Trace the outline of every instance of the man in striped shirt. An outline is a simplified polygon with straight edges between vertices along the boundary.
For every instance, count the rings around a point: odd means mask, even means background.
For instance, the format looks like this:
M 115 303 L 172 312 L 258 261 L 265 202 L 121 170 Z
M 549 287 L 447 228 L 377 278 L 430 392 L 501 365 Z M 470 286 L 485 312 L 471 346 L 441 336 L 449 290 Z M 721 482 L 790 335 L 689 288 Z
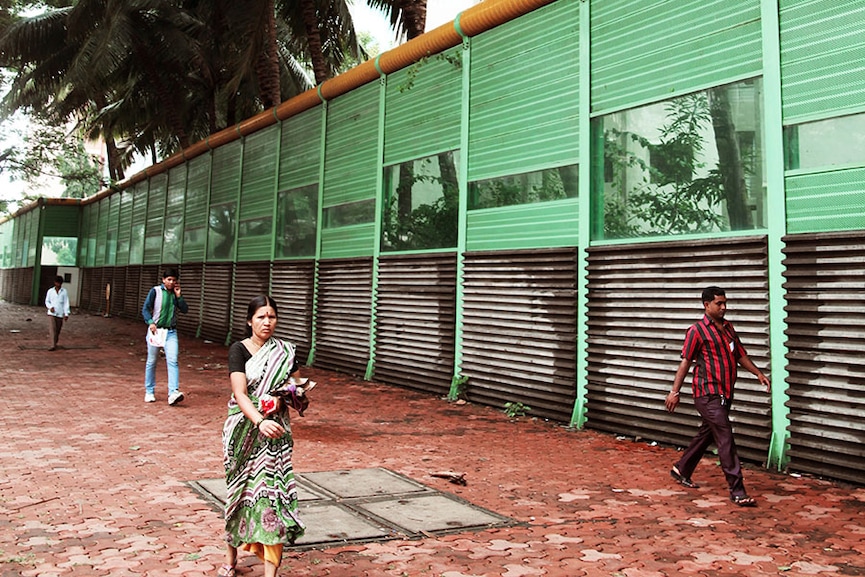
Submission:
M 716 445 L 721 466 L 729 485 L 731 501 L 740 506 L 755 506 L 756 502 L 746 492 L 729 416 L 738 365 L 755 375 L 769 392 L 770 380 L 751 361 L 732 324 L 724 319 L 727 306 L 725 290 L 712 285 L 703 291 L 702 300 L 705 311 L 704 318 L 687 330 L 680 363 L 675 376 L 673 387 L 665 402 L 668 411 L 673 412 L 679 404 L 679 393 L 691 365 L 695 364 L 692 386 L 695 406 L 702 418 L 701 426 L 682 456 L 670 471 L 671 476 L 682 485 L 689 488 L 699 487 L 691 479 L 691 475 L 713 441 Z

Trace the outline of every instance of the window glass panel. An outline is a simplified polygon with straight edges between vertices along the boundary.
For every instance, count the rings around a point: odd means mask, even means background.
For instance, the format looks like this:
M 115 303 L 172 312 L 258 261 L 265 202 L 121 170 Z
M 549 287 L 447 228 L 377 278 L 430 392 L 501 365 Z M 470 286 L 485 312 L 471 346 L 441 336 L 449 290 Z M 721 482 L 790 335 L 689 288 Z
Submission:
M 208 227 L 208 248 L 207 253 L 208 259 L 232 259 L 234 246 L 236 211 L 236 202 L 230 202 L 211 206 L 209 214 Z
M 162 263 L 179 263 L 181 260 L 180 256 L 182 248 L 181 242 L 183 237 L 183 215 L 166 216 L 163 234 L 163 240 Z
M 316 242 L 318 199 L 318 183 L 308 186 L 286 191 L 281 191 L 278 195 L 277 222 L 275 238 L 276 246 L 276 258 L 282 258 L 309 256 L 314 256 L 316 251 Z
M 836 166 L 865 164 L 865 114 L 857 114 L 784 127 L 785 170 L 822 168 Z
M 595 138 L 603 140 L 603 166 L 594 166 L 593 200 L 595 224 L 592 235 L 594 239 L 643 237 L 760 229 L 766 227 L 766 192 L 762 143 L 762 113 L 761 80 L 753 79 L 687 95 L 670 100 L 612 114 L 596 119 L 593 127 Z
M 470 183 L 468 209 L 473 210 L 543 202 L 578 197 L 578 165 L 569 165 L 561 167 L 489 179 Z
M 375 218 L 375 198 L 365 200 L 347 203 L 326 208 L 323 212 L 324 228 L 335 228 L 359 224 L 365 224 L 374 222 Z
M 44 237 L 41 258 L 41 265 L 75 266 L 78 246 L 78 239 L 73 237 Z
M 382 229 L 382 251 L 417 250 L 456 247 L 458 236 L 459 195 L 458 177 L 459 169 L 459 154 L 449 151 L 432 156 L 406 162 L 385 168 L 386 189 Z

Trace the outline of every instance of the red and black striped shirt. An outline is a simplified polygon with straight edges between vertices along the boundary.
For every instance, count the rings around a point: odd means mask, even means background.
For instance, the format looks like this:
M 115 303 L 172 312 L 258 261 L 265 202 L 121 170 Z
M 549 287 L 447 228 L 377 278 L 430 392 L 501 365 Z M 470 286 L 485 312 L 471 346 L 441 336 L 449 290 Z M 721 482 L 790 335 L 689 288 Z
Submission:
M 726 398 L 731 398 L 737 375 L 737 361 L 743 354 L 747 354 L 735 330 L 730 322 L 723 320 L 723 330 L 720 330 L 708 316 L 704 315 L 701 321 L 693 325 L 687 330 L 681 357 L 695 362 L 692 386 L 694 398 L 714 394 L 721 395 Z

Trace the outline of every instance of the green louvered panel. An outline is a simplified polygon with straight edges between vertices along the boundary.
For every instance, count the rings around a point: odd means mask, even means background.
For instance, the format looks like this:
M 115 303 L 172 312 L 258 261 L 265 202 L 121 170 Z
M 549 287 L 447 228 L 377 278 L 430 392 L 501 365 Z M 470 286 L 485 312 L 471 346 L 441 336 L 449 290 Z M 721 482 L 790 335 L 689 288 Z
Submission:
M 129 265 L 130 240 L 134 200 L 134 191 L 130 188 L 126 188 L 119 194 L 120 200 L 118 227 L 117 253 L 116 266 L 125 266 Z
M 92 210 L 93 204 L 82 206 L 81 217 L 82 221 L 80 237 L 78 248 L 78 260 L 79 266 L 83 267 L 90 266 L 89 244 L 88 240 L 90 235 L 92 219 Z M 18 223 L 20 219 L 16 219 L 15 222 Z M 20 244 L 17 245 L 20 249 Z
M 865 26 L 865 4 L 857 1 L 821 0 L 780 0 L 779 7 L 784 122 L 789 125 L 801 119 L 830 116 L 835 113 L 850 109 L 862 109 L 865 105 L 865 35 L 861 32 Z
M 162 262 L 177 264 L 181 262 L 182 244 L 184 236 L 184 225 L 185 195 L 187 183 L 187 167 L 185 163 L 169 170 L 166 205 L 163 236 Z
M 144 250 L 144 264 L 161 264 L 165 209 L 168 179 L 166 173 L 161 173 L 151 178 L 149 182 L 147 209 L 147 217 Z
M 47 237 L 76 237 L 79 235 L 80 211 L 78 206 L 57 206 L 47 205 L 43 211 L 43 235 Z
M 240 168 L 242 148 L 242 141 L 238 140 L 219 147 L 213 150 L 212 165 L 212 175 L 210 205 L 213 205 L 236 201 L 240 183 Z
M 185 220 L 184 225 L 183 262 L 203 262 L 205 255 L 205 241 L 207 233 L 207 222 L 211 156 L 207 154 L 198 157 L 188 162 Z
M 40 241 L 39 234 L 39 220 L 41 217 L 41 210 L 32 210 L 28 213 L 27 222 L 28 245 L 26 266 L 31 267 L 36 265 L 37 250 Z
M 375 198 L 377 177 L 380 166 L 378 155 L 378 137 L 379 83 L 370 83 L 334 100 L 329 104 L 326 140 L 323 203 L 324 208 L 354 201 Z
M 644 0 L 638 3 L 631 0 L 593 0 L 591 7 L 592 113 L 599 113 L 652 101 L 745 77 L 760 75 L 762 68 L 760 0 Z
M 865 169 L 857 168 L 812 174 L 786 177 L 787 233 L 824 232 L 847 230 L 865 229 Z
M 466 250 L 471 251 L 540 248 L 578 245 L 578 199 L 568 199 L 543 203 L 513 206 L 491 209 L 469 211 L 467 215 L 467 233 Z
M 462 48 L 457 48 L 432 57 L 388 76 L 386 96 L 384 163 L 388 164 L 428 156 L 436 152 L 458 148 L 460 135 L 462 79 Z
M 321 235 L 321 258 L 346 258 L 373 255 L 375 227 L 373 223 L 363 224 L 331 229 L 323 229 Z
M 562 165 L 574 164 L 578 161 L 579 127 L 578 113 L 579 103 L 579 2 L 575 0 L 561 0 L 480 35 L 472 40 L 469 154 L 469 181 Z
M 96 247 L 95 266 L 105 266 L 107 258 L 107 248 L 108 228 L 110 220 L 109 216 L 110 210 L 110 197 L 105 197 L 97 202 L 98 208 L 95 212 L 97 223 Z
M 15 226 L 14 233 L 15 242 L 14 247 L 13 267 L 17 268 L 26 266 L 26 249 L 27 245 L 26 240 L 24 237 L 24 232 L 26 229 L 26 224 L 25 217 L 23 217 L 14 219 Z
M 276 189 L 276 176 L 280 130 L 279 125 L 273 125 L 265 129 L 254 133 L 246 137 L 243 150 L 244 158 L 243 162 L 241 194 L 239 213 L 239 235 L 237 253 L 237 262 L 270 260 L 272 251 L 273 239 L 273 217 Z
M 145 181 L 138 184 L 134 187 L 133 198 L 132 223 L 130 238 L 130 243 L 129 264 L 133 264 L 138 265 L 143 264 L 144 242 L 144 238 L 146 222 L 146 215 L 148 196 L 148 183 Z
M 108 229 L 106 245 L 106 256 L 104 264 L 110 266 L 115 266 L 117 258 L 118 244 L 118 233 L 121 202 L 121 194 L 115 192 L 108 197 L 109 202 L 108 206 L 109 208 L 107 216 L 108 220 Z
M 304 185 L 318 181 L 321 161 L 321 116 L 323 107 L 319 106 L 285 120 L 282 124 L 280 156 L 279 189 L 283 190 Z

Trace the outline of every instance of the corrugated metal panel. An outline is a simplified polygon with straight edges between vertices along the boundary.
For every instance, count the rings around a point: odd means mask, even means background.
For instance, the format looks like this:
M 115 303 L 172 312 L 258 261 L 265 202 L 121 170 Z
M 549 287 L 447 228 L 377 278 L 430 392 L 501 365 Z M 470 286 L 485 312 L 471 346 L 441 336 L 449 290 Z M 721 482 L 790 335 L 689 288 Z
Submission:
M 298 260 L 285 262 L 277 262 L 272 264 L 271 293 L 279 308 L 280 321 L 275 332 L 276 336 L 293 343 L 297 348 L 297 357 L 301 363 L 307 362 L 312 340 L 312 321 L 315 272 L 315 260 Z
M 240 169 L 242 146 L 242 141 L 238 140 L 219 147 L 213 150 L 211 192 L 210 205 L 236 201 L 239 190 L 241 174 Z
M 803 175 L 789 176 L 785 179 L 787 222 L 787 233 L 825 232 L 862 229 L 865 224 L 865 169 L 859 168 Z
M 593 0 L 591 4 L 591 18 L 592 114 L 668 98 L 672 94 L 680 94 L 746 77 L 759 75 L 762 71 L 762 50 L 760 0 L 644 0 L 638 3 L 631 0 Z
M 141 265 L 130 265 L 124 268 L 126 276 L 124 301 L 123 316 L 142 322 L 141 311 L 146 293 L 143 297 L 141 294 Z
M 323 208 L 376 197 L 376 186 L 380 162 L 378 151 L 379 83 L 370 83 L 336 99 L 328 104 L 323 197 Z
M 521 403 L 531 408 L 530 415 L 570 422 L 576 394 L 576 250 L 572 248 L 550 250 L 483 253 L 466 253 L 464 263 L 463 336 L 461 374 L 469 378 L 466 391 L 469 400 L 501 408 L 508 402 Z
M 143 264 L 160 264 L 162 256 L 163 235 L 165 208 L 167 193 L 167 173 L 160 173 L 149 180 L 147 208 L 147 217 L 145 233 Z
M 269 294 L 270 262 L 257 262 L 255 263 L 236 263 L 234 271 L 234 283 L 232 297 L 232 316 L 231 341 L 241 340 L 247 336 L 247 314 L 249 302 L 257 296 Z
M 201 337 L 220 344 L 225 343 L 229 334 L 231 311 L 231 300 L 233 268 L 232 263 L 205 263 L 204 270 L 203 293 L 205 297 L 205 301 L 202 306 L 202 316 L 200 332 Z
M 93 298 L 94 290 L 93 284 L 94 284 L 94 268 L 83 268 L 81 271 L 81 281 L 79 299 L 79 309 L 83 311 L 92 312 L 91 306 L 91 302 Z
M 326 229 L 321 230 L 321 257 L 325 259 L 363 257 L 370 256 L 374 253 L 374 243 L 375 227 L 374 223 L 360 224 L 338 228 Z
M 379 279 L 376 300 L 376 343 L 374 379 L 440 395 L 448 394 L 454 371 L 456 288 L 456 253 L 389 256 L 379 260 Z
M 521 173 L 547 167 L 576 164 L 579 157 L 579 2 L 575 0 L 563 0 L 544 7 L 472 38 L 468 178 L 472 181 L 503 175 Z
M 297 115 L 289 118 L 282 122 L 280 156 L 279 189 L 284 190 L 310 184 L 318 181 L 321 161 L 321 115 L 324 107 L 318 106 Z
M 132 228 L 130 234 L 130 249 L 129 264 L 139 265 L 143 264 L 144 246 L 145 239 L 144 239 L 147 216 L 147 205 L 148 197 L 147 190 L 148 184 L 145 180 L 134 187 L 132 222 Z
M 34 270 L 31 266 L 26 268 L 21 268 L 13 269 L 12 280 L 12 284 L 13 302 L 20 304 L 30 304 L 31 300 L 31 296 Z
M 43 235 L 46 237 L 78 237 L 81 212 L 79 206 L 66 206 L 46 205 L 43 211 L 43 224 L 44 228 Z
M 865 38 L 862 33 L 865 23 L 865 4 L 856 1 L 820 0 L 779 0 L 779 13 L 783 99 L 783 115 L 785 124 L 792 124 L 803 118 L 827 117 L 849 109 L 861 109 L 865 104 Z
M 384 159 L 385 164 L 425 157 L 441 151 L 459 148 L 462 93 L 462 48 L 459 47 L 431 57 L 388 76 L 386 95 Z
M 125 304 L 126 292 L 126 267 L 112 267 L 111 272 L 110 303 L 109 308 L 106 312 L 114 316 L 123 316 L 123 312 Z
M 98 305 L 96 308 L 96 312 L 100 314 L 106 314 L 108 307 L 108 301 L 106 297 L 109 294 L 107 290 L 113 282 L 114 267 L 104 266 L 101 270 L 101 276 L 97 291 Z
M 319 262 L 316 320 L 316 344 L 314 366 L 325 369 L 339 371 L 359 376 L 365 375 L 370 352 L 369 343 L 372 301 L 372 259 L 351 260 L 323 260 Z
M 129 264 L 130 252 L 130 238 L 132 223 L 133 203 L 134 201 L 132 189 L 126 189 L 119 194 L 120 200 L 117 246 L 117 257 L 115 263 L 118 266 L 126 266 Z
M 105 197 L 96 204 L 98 207 L 94 213 L 96 233 L 96 247 L 95 266 L 103 266 L 106 262 L 107 250 L 107 242 L 110 206 L 110 197 Z
M 578 242 L 579 208 L 578 198 L 550 202 L 518 205 L 492 209 L 472 210 L 467 212 L 466 246 L 468 251 L 479 251 L 509 249 L 528 249 L 564 246 L 576 246 Z
M 158 265 L 146 265 L 140 267 L 138 295 L 138 305 L 137 318 L 143 322 L 144 319 L 141 313 L 144 302 L 151 288 L 161 284 L 162 271 Z
M 168 178 L 161 262 L 177 264 L 181 262 L 184 234 L 184 218 L 187 175 L 187 168 L 185 163 L 171 169 L 168 174 Z
M 203 288 L 204 263 L 184 263 L 180 268 L 180 282 L 182 289 L 182 295 L 189 308 L 187 314 L 178 314 L 178 330 L 182 333 L 193 337 L 197 335 L 201 313 Z
M 680 359 L 684 336 L 688 327 L 702 318 L 704 310 L 700 301 L 702 289 L 713 284 L 725 288 L 729 304 L 727 317 L 734 325 L 752 360 L 765 372 L 769 373 L 767 246 L 765 237 L 738 237 L 594 247 L 589 249 L 588 360 L 587 427 L 608 432 L 656 440 L 686 446 L 696 431 L 700 422 L 690 396 L 690 375 L 686 381 L 680 408 L 671 415 L 665 410 L 664 399 L 671 388 Z M 735 406 L 731 414 L 740 456 L 759 463 L 766 458 L 771 434 L 770 397 L 752 375 L 741 369 L 736 386 Z
M 237 251 L 237 261 L 250 261 L 269 260 L 272 254 L 273 242 L 273 219 L 276 190 L 277 147 L 280 125 L 272 125 L 266 129 L 252 134 L 245 138 L 239 218 L 240 235 Z
M 207 232 L 208 205 L 210 172 L 210 155 L 206 154 L 195 158 L 187 163 L 189 170 L 187 178 L 186 201 L 182 262 L 199 263 L 205 260 L 205 243 Z
M 865 355 L 862 350 L 865 339 L 865 311 L 862 306 L 862 291 L 865 284 L 865 231 L 848 233 L 785 236 L 786 289 L 788 384 L 790 431 L 789 468 L 860 483 L 865 479 Z
M 118 241 L 118 230 L 120 214 L 121 200 L 121 196 L 118 192 L 110 195 L 109 211 L 107 216 L 108 222 L 107 241 L 105 265 L 114 267 L 117 259 Z

